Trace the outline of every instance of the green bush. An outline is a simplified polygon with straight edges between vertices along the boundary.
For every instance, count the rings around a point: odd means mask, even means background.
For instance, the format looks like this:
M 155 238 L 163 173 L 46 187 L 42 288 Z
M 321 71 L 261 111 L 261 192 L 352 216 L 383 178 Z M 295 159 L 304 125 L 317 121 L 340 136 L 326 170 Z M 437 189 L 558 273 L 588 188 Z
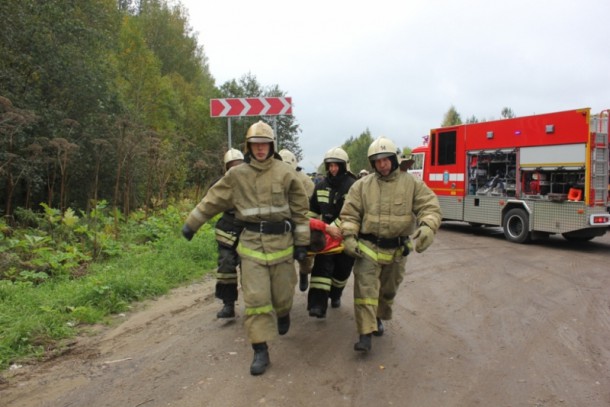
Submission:
M 181 237 L 180 230 L 187 211 L 172 207 L 146 217 L 142 211 L 132 215 L 120 223 L 120 230 L 113 230 L 114 219 L 101 211 L 80 217 L 70 214 L 68 224 L 63 220 L 67 218 L 45 207 L 45 215 L 39 217 L 40 229 L 14 227 L 10 237 L 0 237 L 0 263 L 11 264 L 0 276 L 0 369 L 5 369 L 12 363 L 40 357 L 54 350 L 62 340 L 74 336 L 84 325 L 103 322 L 109 315 L 126 311 L 132 302 L 157 297 L 182 284 L 190 282 L 215 269 L 217 254 L 212 223 L 203 226 L 190 243 Z M 92 256 L 92 238 L 97 238 L 101 253 L 109 249 L 113 255 Z

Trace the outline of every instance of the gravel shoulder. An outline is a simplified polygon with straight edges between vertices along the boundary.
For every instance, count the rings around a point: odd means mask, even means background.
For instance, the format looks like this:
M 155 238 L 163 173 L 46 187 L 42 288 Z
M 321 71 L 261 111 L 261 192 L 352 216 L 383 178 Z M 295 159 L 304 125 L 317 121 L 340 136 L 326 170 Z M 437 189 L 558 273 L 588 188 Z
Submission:
M 426 253 L 409 255 L 406 277 L 395 304 L 394 319 L 386 323 L 386 335 L 374 339 L 372 352 L 364 356 L 352 350 L 357 337 L 352 306 L 352 278 L 346 288 L 341 309 L 329 309 L 326 320 L 310 318 L 305 309 L 307 296 L 296 289 L 291 331 L 270 344 L 271 365 L 263 376 L 253 377 L 248 373 L 252 356 L 243 325 L 243 304 L 239 303 L 237 319 L 227 322 L 214 318 L 221 304 L 213 298 L 214 281 L 208 278 L 137 306 L 110 327 L 95 327 L 68 346 L 65 353 L 57 358 L 4 373 L 0 393 L 3 406 L 113 406 L 291 406 L 331 405 L 336 406 L 610 406 L 610 235 L 577 245 L 556 237 L 528 245 L 509 244 L 496 229 L 475 230 L 460 224 L 444 224 L 433 246 Z

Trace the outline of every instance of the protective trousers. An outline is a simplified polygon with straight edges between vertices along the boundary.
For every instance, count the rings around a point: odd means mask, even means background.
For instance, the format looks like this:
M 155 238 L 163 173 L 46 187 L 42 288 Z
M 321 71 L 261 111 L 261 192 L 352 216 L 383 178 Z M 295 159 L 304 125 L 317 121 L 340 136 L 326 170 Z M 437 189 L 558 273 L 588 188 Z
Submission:
M 218 242 L 217 280 L 215 288 L 215 297 L 220 299 L 224 302 L 234 302 L 238 299 L 237 280 L 237 267 L 239 264 L 239 257 L 234 247 L 232 247 L 219 243 Z
M 404 279 L 407 256 L 398 258 L 394 263 L 383 265 L 379 264 L 366 257 L 356 259 L 354 266 L 354 305 L 357 328 L 359 334 L 368 334 L 377 330 L 376 318 L 389 321 L 392 317 L 392 305 L 400 284 Z
M 241 265 L 241 284 L 245 307 L 245 325 L 249 341 L 253 343 L 258 343 L 270 341 L 278 335 L 277 318 L 288 314 L 292 307 L 295 288 L 297 281 L 296 270 L 292 259 L 270 266 L 260 264 L 244 258 Z
M 318 307 L 325 311 L 327 310 L 328 302 L 328 298 L 335 299 L 340 299 L 344 288 L 350 275 L 354 260 L 352 257 L 342 253 L 337 254 L 319 254 L 315 256 L 314 265 L 312 270 L 311 285 L 308 294 L 308 310 L 314 307 Z

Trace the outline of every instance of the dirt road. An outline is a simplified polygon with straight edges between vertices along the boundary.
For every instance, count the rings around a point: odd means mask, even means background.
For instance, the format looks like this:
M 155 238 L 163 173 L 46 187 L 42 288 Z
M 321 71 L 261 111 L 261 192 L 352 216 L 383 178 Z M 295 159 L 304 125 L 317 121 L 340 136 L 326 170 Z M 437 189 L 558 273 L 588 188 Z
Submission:
M 291 332 L 270 344 L 271 366 L 263 376 L 253 377 L 248 373 L 252 355 L 243 326 L 243 303 L 237 321 L 226 323 L 214 318 L 220 305 L 213 297 L 213 280 L 178 289 L 167 296 L 140 306 L 118 325 L 79 339 L 69 352 L 55 360 L 7 372 L 8 383 L 0 389 L 0 404 L 5 407 L 40 406 L 134 407 L 173 406 L 377 406 L 571 406 L 605 407 L 610 406 L 610 235 L 579 245 L 557 238 L 529 245 L 509 244 L 497 231 L 474 231 L 464 225 L 446 224 L 439 232 L 435 243 L 426 253 L 410 255 L 407 276 L 395 305 L 395 318 L 386 324 L 386 335 L 374 339 L 372 352 L 365 356 L 352 351 L 356 336 L 352 306 L 351 279 L 340 309 L 329 309 L 326 320 L 310 319 L 305 310 L 306 294 L 296 291 Z

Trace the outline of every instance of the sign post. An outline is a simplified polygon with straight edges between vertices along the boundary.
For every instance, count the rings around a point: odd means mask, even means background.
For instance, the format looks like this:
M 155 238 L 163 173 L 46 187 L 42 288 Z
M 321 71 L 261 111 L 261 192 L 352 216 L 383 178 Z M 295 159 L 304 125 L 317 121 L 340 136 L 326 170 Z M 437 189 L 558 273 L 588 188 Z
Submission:
M 231 148 L 232 141 L 231 138 L 231 125 L 230 123 L 231 117 L 256 116 L 269 116 L 292 115 L 292 97 L 260 97 L 258 98 L 236 98 L 210 99 L 210 117 L 226 117 L 228 121 L 228 147 Z M 277 137 L 277 131 L 274 117 L 274 130 Z

